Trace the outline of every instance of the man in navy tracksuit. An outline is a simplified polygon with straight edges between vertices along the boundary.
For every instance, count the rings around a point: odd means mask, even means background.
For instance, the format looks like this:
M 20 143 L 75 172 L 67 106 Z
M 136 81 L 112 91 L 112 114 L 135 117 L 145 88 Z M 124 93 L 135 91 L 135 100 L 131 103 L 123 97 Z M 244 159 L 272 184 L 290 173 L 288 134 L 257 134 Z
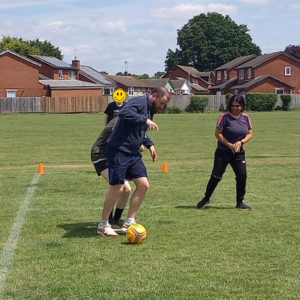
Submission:
M 126 220 L 123 225 L 122 231 L 126 233 L 128 227 L 132 224 L 136 224 L 135 217 L 149 187 L 146 168 L 142 161 L 142 157 L 139 150 L 143 143 L 149 150 L 154 163 L 157 157 L 154 144 L 147 135 L 147 130 L 158 130 L 157 124 L 152 121 L 153 115 L 163 109 L 167 104 L 170 99 L 170 95 L 166 87 L 155 88 L 148 96 L 142 96 L 131 99 L 128 103 L 119 113 L 119 119 L 115 126 L 114 130 L 107 142 L 106 153 L 109 171 L 109 182 L 110 186 L 104 202 L 101 222 L 99 223 L 97 233 L 103 236 L 112 236 L 117 237 L 118 235 L 110 226 L 108 221 L 109 215 L 113 208 L 117 199 L 122 192 L 124 187 L 124 179 L 133 180 L 136 186 L 136 189 L 131 197 L 130 206 Z

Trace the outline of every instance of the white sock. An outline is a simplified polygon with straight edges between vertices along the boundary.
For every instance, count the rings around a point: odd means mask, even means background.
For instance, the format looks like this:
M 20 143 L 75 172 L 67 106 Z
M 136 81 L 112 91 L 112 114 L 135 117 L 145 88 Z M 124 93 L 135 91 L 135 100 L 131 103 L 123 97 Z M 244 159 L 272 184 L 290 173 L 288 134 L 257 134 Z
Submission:
M 107 219 L 106 221 L 102 220 L 101 221 L 98 226 L 100 227 L 104 227 L 109 224 L 109 222 Z
M 135 222 L 135 218 L 127 218 L 126 221 L 127 224 L 134 224 Z

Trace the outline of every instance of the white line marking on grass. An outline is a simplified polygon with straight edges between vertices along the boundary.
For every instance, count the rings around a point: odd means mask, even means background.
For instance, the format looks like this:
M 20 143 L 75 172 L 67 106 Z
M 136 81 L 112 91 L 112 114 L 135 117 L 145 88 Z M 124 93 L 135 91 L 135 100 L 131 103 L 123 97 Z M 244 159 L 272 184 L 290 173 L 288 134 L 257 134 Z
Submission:
M 40 177 L 40 174 L 35 174 L 30 186 L 27 191 L 27 193 L 19 209 L 18 213 L 16 217 L 9 236 L 4 246 L 1 257 L 0 262 L 0 297 L 1 299 L 2 289 L 5 283 L 6 276 L 9 270 L 10 265 L 14 255 L 15 250 L 17 246 L 17 242 L 18 242 L 22 227 L 24 225 L 26 213 L 30 204 L 33 195 Z

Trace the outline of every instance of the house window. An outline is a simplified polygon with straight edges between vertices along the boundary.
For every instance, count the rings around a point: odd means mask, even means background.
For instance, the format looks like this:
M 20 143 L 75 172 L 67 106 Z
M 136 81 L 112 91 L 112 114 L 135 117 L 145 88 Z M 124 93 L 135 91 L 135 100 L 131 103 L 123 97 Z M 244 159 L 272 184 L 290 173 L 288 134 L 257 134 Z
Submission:
M 74 79 L 74 70 L 70 70 L 69 69 L 68 74 L 69 79 Z
M 141 92 L 139 88 L 137 91 L 137 96 L 141 96 L 140 95 Z
M 143 88 L 142 93 L 144 96 L 145 94 L 145 88 Z
M 217 80 L 221 80 L 221 72 L 219 71 L 217 71 Z
M 15 98 L 16 96 L 16 91 L 14 90 L 8 90 L 6 91 L 7 95 L 7 98 Z
M 244 79 L 244 71 L 245 70 L 241 69 L 239 71 L 239 79 Z
M 134 96 L 134 88 L 132 87 L 131 86 L 128 90 L 128 95 L 130 96 Z
M 251 77 L 251 68 L 248 68 L 247 72 L 248 72 L 247 76 L 249 80 Z
M 278 94 L 284 94 L 284 88 L 275 88 L 275 93 Z
M 291 67 L 285 67 L 285 75 L 287 76 L 291 76 Z
M 228 79 L 227 78 L 227 70 L 224 70 L 224 80 Z
M 59 69 L 61 70 L 58 70 L 59 79 L 63 79 L 63 70 Z

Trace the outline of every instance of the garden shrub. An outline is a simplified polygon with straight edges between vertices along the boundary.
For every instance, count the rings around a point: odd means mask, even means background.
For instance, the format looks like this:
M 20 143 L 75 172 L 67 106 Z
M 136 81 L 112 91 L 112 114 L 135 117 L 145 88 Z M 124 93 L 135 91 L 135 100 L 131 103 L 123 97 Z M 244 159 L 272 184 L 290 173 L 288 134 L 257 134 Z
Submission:
M 207 106 L 209 101 L 209 97 L 207 96 L 191 96 L 191 102 L 189 106 L 187 107 L 186 111 L 191 112 L 201 112 L 203 113 Z
M 246 95 L 246 108 L 247 110 L 258 111 L 272 111 L 277 101 L 277 94 L 265 93 L 249 93 L 247 94 Z
M 183 113 L 183 110 L 177 106 L 170 106 L 169 108 L 168 106 L 166 113 L 173 114 L 179 114 Z
M 283 111 L 287 111 L 290 110 L 291 97 L 291 95 L 281 95 L 282 105 L 282 109 Z
M 230 99 L 233 95 L 232 93 L 228 93 L 225 95 L 225 99 L 226 109 L 228 104 L 228 103 Z

